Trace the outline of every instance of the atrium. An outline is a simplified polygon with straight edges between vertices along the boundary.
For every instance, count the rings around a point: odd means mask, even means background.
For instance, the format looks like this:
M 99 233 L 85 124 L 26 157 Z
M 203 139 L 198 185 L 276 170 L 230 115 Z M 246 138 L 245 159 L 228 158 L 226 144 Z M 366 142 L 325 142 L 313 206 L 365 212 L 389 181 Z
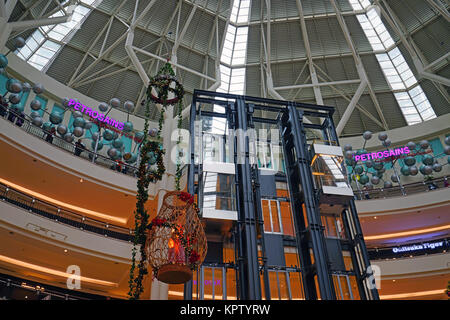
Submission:
M 450 294 L 450 0 L 0 0 L 0 300 L 265 300 L 448 300 Z

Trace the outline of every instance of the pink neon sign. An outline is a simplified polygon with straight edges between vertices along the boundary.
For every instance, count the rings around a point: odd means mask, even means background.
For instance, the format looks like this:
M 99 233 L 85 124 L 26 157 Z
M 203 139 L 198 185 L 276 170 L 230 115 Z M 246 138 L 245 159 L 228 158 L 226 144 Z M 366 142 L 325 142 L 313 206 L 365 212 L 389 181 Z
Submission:
M 377 152 L 361 154 L 362 155 L 354 155 L 354 159 L 357 161 L 359 160 L 363 161 L 386 158 L 389 157 L 394 156 L 398 156 L 402 154 L 409 154 L 410 152 L 409 147 L 402 147 L 404 148 L 399 148 Z

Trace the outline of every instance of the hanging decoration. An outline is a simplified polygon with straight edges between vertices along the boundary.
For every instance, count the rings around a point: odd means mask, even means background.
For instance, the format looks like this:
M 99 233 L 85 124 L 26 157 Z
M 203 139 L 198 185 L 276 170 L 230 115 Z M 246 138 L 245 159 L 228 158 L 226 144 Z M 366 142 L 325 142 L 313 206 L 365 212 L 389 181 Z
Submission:
M 161 180 L 165 170 L 163 159 L 165 152 L 160 143 L 166 108 L 170 105 L 177 105 L 178 128 L 181 128 L 182 120 L 181 114 L 184 89 L 175 77 L 171 64 L 167 62 L 159 71 L 156 76 L 150 79 L 145 102 L 146 108 L 146 116 L 142 146 L 140 150 L 140 161 L 138 173 L 138 193 L 135 214 L 135 235 L 132 256 L 132 265 L 130 269 L 129 292 L 129 299 L 139 299 L 140 295 L 144 289 L 142 283 L 149 265 L 153 268 L 154 276 L 162 280 L 177 279 L 181 281 L 192 275 L 191 270 L 203 261 L 206 251 L 206 239 L 198 215 L 198 209 L 187 195 L 180 192 L 180 183 L 181 171 L 179 157 L 177 159 L 177 167 L 175 177 L 176 191 L 167 193 L 164 198 L 164 202 L 158 217 L 148 224 L 149 215 L 144 206 L 148 198 L 148 184 Z M 158 130 L 149 130 L 150 104 L 161 104 Z M 170 262 L 184 266 L 183 271 L 173 274 L 168 270 Z M 140 248 L 140 260 L 136 266 L 136 256 L 138 244 Z M 155 251 L 160 246 L 161 256 L 155 260 Z M 155 138 L 157 141 L 151 141 L 149 137 Z M 177 144 L 181 143 L 179 138 Z

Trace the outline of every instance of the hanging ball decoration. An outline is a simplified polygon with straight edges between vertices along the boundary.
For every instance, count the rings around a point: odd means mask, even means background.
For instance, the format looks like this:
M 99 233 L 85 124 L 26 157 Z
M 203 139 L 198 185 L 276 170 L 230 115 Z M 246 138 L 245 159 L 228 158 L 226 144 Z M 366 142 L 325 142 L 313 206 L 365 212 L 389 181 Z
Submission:
M 444 143 L 449 146 L 450 146 L 450 135 L 448 136 L 444 139 Z
M 124 158 L 128 164 L 132 164 L 136 162 L 137 158 L 137 154 L 132 153 L 128 153 L 130 156 L 126 158 L 125 157 L 126 153 L 124 156 Z
M 428 175 L 432 173 L 433 169 L 431 166 L 425 165 L 421 165 L 420 169 L 418 170 L 424 175 Z
M 41 109 L 42 106 L 40 101 L 38 100 L 32 100 L 30 104 L 31 109 L 36 111 Z
M 0 68 L 6 68 L 8 64 L 8 60 L 6 56 L 2 54 L 0 54 Z
M 363 134 L 363 138 L 366 140 L 370 140 L 372 137 L 372 132 L 370 131 L 365 131 Z
M 346 144 L 345 146 L 344 144 L 344 151 L 351 151 L 352 150 L 352 146 L 350 144 Z
M 419 170 L 418 169 L 414 164 L 413 166 L 409 167 L 409 171 L 410 175 L 414 176 L 418 174 Z
M 345 152 L 345 158 L 349 160 L 353 158 L 353 152 L 354 151 L 348 150 L 346 151 Z
M 21 101 L 21 97 L 22 98 L 20 94 L 15 93 L 10 95 L 9 95 L 8 99 L 11 104 L 17 104 Z
M 107 153 L 109 157 L 113 159 L 117 156 L 118 150 L 114 148 L 109 148 L 111 149 L 108 149 Z
M 69 103 L 70 99 L 66 97 L 62 99 L 61 102 L 61 103 L 64 108 L 68 108 L 69 107 Z
M 366 167 L 368 168 L 372 168 L 374 163 L 372 162 L 374 161 L 370 160 L 366 162 L 365 163 Z
M 103 103 L 100 103 L 98 107 L 101 112 L 105 112 L 107 111 L 109 107 L 107 103 L 101 102 Z
M 37 117 L 40 117 L 41 116 L 39 112 L 35 111 L 32 111 L 30 114 L 31 119 L 33 119 Z
M 352 167 L 356 165 L 356 161 L 355 160 L 351 158 L 352 159 L 346 159 L 346 162 L 347 166 L 348 166 Z
M 374 169 L 378 171 L 380 171 L 384 169 L 383 163 L 379 162 L 375 162 L 373 166 Z
M 118 160 L 122 158 L 122 153 L 119 151 L 117 151 L 116 156 L 115 155 L 114 160 Z
M 32 88 L 30 84 L 28 82 L 24 82 L 23 84 L 22 82 L 22 90 L 24 93 L 29 92 L 30 92 Z
M 84 129 L 81 127 L 74 127 L 73 131 L 73 135 L 77 136 L 75 137 L 80 137 L 84 135 Z
M 408 142 L 406 145 L 409 149 L 411 152 L 415 150 L 416 148 L 416 144 L 412 141 Z
M 120 139 L 115 139 L 112 144 L 116 149 L 118 149 L 122 148 L 123 144 L 123 141 Z
M 102 141 L 99 141 L 97 145 L 97 151 L 100 151 L 103 147 L 104 146 Z M 91 145 L 92 150 L 95 150 L 96 142 L 97 141 L 93 141 L 92 140 Z
M 65 134 L 64 137 L 63 137 L 66 142 L 72 143 L 74 140 L 74 136 L 69 132 Z
M 20 37 L 18 37 L 14 39 L 14 47 L 17 49 L 23 48 L 25 46 L 25 42 L 24 38 Z
M 43 125 L 43 130 L 48 131 L 50 131 L 52 127 L 53 126 L 51 122 L 45 122 Z
M 393 185 L 391 181 L 384 181 L 384 188 L 387 189 L 392 187 Z
M 363 167 L 360 165 L 356 165 L 354 169 L 357 174 L 362 174 L 363 172 Z
M 112 130 L 106 129 L 103 134 L 103 138 L 108 141 L 112 140 L 114 139 L 114 135 Z
M 62 114 L 61 113 L 57 111 L 53 111 L 50 115 L 49 119 L 51 120 L 49 121 L 53 123 L 51 124 L 60 124 L 62 122 L 63 118 Z
M 143 140 L 144 136 L 144 132 L 140 131 L 141 132 L 136 132 L 135 135 L 135 139 L 137 142 L 141 142 Z
M 62 136 L 64 136 L 67 132 L 67 127 L 65 125 L 61 124 L 59 126 L 58 124 L 56 131 Z
M 446 155 L 450 155 L 450 146 L 444 146 L 444 152 Z
M 44 91 L 44 86 L 42 84 L 38 83 L 36 83 L 33 87 L 33 89 L 32 87 L 34 93 L 37 94 L 42 94 Z
M 371 183 L 374 185 L 378 185 L 380 182 L 380 178 L 377 176 L 373 176 L 371 179 Z
M 12 93 L 18 93 L 22 92 L 23 88 L 22 84 L 19 80 L 11 78 L 7 80 L 6 85 L 5 85 L 7 90 Z
M 387 139 L 383 141 L 382 144 L 383 146 L 388 147 L 391 145 L 391 140 L 389 139 Z
M 87 130 L 91 129 L 93 125 L 93 123 L 89 121 L 85 121 L 84 129 L 85 128 Z
M 405 166 L 401 167 L 401 171 L 400 169 L 401 173 L 405 176 L 409 176 L 410 175 L 410 171 L 408 166 Z
M 84 118 L 80 117 L 76 117 L 78 118 L 75 118 L 73 122 L 73 126 L 76 127 L 84 128 L 85 124 L 85 122 Z
M 147 155 L 149 159 L 148 162 L 150 165 L 154 165 L 155 164 L 157 160 L 156 156 L 154 152 L 149 152 Z
M 429 142 L 426 140 L 422 140 L 419 144 L 422 149 L 427 149 L 429 146 Z
M 117 98 L 112 98 L 110 101 L 110 105 L 114 108 L 119 108 L 120 106 L 120 100 Z
M 416 163 L 416 159 L 413 157 L 409 156 L 405 158 L 404 161 L 406 165 L 411 166 L 415 164 Z
M 422 162 L 426 165 L 431 165 L 433 164 L 433 160 L 434 160 L 432 156 L 428 154 L 427 154 L 423 156 Z
M 393 182 L 397 182 L 398 184 L 399 180 L 398 177 L 394 174 L 392 175 L 391 176 L 391 181 Z
M 72 115 L 74 119 L 75 118 L 83 118 L 83 113 L 79 111 L 73 111 Z
M 43 121 L 42 117 L 38 116 L 40 117 L 35 117 L 32 121 L 33 125 L 38 126 L 36 127 L 41 127 L 43 123 Z
M 133 126 L 132 122 L 127 121 L 127 122 L 124 123 L 123 127 L 123 131 L 126 132 L 131 132 L 133 130 Z
M 438 172 L 440 172 L 442 169 L 442 165 L 438 163 L 436 163 L 432 166 L 433 170 L 433 171 Z
M 363 185 L 367 184 L 369 182 L 369 178 L 368 176 L 364 174 L 365 175 L 361 175 L 359 180 L 359 184 L 360 183 Z
M 128 100 L 129 101 L 125 101 L 124 104 L 124 108 L 129 112 L 133 111 L 134 107 L 134 103 L 133 102 Z
M 369 182 L 365 184 L 364 187 L 368 190 L 372 190 L 373 188 L 373 184 Z
M 387 133 L 379 133 L 378 138 L 380 141 L 385 141 L 388 137 Z

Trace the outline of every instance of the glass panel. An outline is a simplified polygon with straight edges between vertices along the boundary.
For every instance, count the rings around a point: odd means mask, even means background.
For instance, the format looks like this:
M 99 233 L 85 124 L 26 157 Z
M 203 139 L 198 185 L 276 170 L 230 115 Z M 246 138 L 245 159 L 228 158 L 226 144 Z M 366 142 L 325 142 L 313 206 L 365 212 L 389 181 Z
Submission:
M 212 292 L 212 272 L 213 272 L 212 268 L 204 267 L 203 268 L 203 275 L 204 273 L 203 279 L 203 283 L 200 283 L 200 285 L 202 285 L 204 289 L 204 300 L 211 300 L 213 299 Z
M 222 277 L 223 273 L 222 268 L 214 268 L 214 280 L 212 284 L 212 285 L 214 288 L 214 290 L 215 300 L 219 300 L 223 299 L 223 282 Z
M 350 288 L 349 288 L 347 280 L 347 276 L 340 276 L 339 278 L 340 280 L 341 288 L 343 295 L 343 299 L 346 300 L 351 300 Z
M 227 268 L 226 273 L 226 278 L 227 284 L 226 282 L 227 294 L 227 300 L 237 300 L 237 291 L 235 270 L 230 268 Z
M 360 300 L 360 298 L 358 286 L 356 280 L 356 276 L 349 276 L 350 283 L 352 291 L 354 301 L 355 300 Z
M 280 299 L 278 288 L 277 276 L 275 271 L 269 271 L 268 273 L 269 277 L 270 293 L 271 299 Z
M 283 202 L 279 202 L 280 206 L 280 210 L 283 229 L 283 234 L 293 236 L 295 236 L 294 229 L 293 221 L 290 208 L 290 204 L 289 202 L 281 201 Z
M 278 214 L 278 210 L 277 201 L 270 201 L 272 218 L 273 229 L 271 230 L 274 232 L 281 232 L 280 225 L 279 217 Z
M 289 274 L 292 299 L 293 300 L 304 300 L 304 294 L 303 289 L 302 280 L 300 272 L 290 272 Z
M 279 284 L 280 286 L 281 300 L 289 300 L 289 291 L 287 277 L 286 272 L 278 272 Z
M 270 215 L 269 200 L 262 200 L 262 208 L 264 224 L 264 231 L 268 232 L 272 232 L 271 222 L 270 219 Z

